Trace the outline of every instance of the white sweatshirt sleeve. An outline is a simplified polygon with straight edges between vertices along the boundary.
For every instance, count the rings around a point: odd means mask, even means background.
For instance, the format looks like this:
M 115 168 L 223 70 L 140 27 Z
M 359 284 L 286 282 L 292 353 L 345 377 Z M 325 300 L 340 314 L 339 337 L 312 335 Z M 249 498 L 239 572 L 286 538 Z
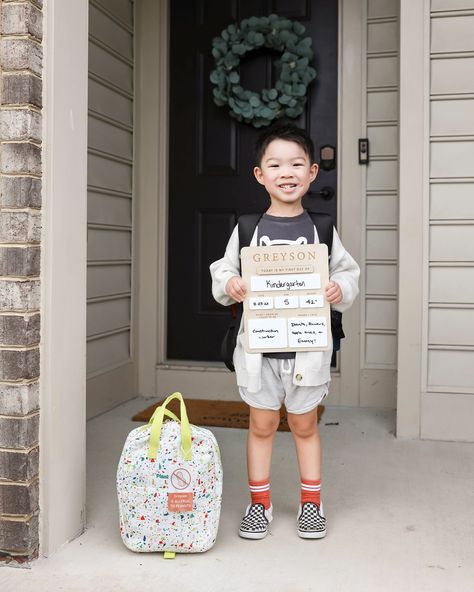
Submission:
M 359 293 L 358 284 L 360 269 L 356 262 L 343 246 L 336 230 L 334 228 L 333 241 L 329 270 L 330 280 L 334 280 L 340 285 L 343 295 L 342 302 L 331 307 L 338 311 L 343 313 L 350 307 Z M 210 265 L 210 271 L 212 279 L 212 293 L 215 300 L 226 307 L 236 302 L 224 291 L 229 278 L 241 275 L 240 267 L 239 248 L 238 226 L 236 226 L 229 240 L 223 257 Z
M 210 266 L 210 271 L 212 279 L 212 293 L 215 300 L 219 303 L 225 306 L 229 306 L 235 302 L 237 302 L 225 293 L 225 287 L 229 279 L 234 276 L 240 276 L 239 241 L 238 230 L 238 226 L 236 225 L 227 245 L 225 252 L 224 257 L 214 262 Z
M 329 269 L 329 274 L 330 280 L 338 283 L 342 289 L 343 299 L 339 304 L 331 305 L 333 309 L 342 313 L 349 309 L 352 304 L 359 293 L 358 283 L 360 274 L 360 269 L 358 264 L 346 250 L 343 246 L 336 230 L 334 228 L 333 241 Z

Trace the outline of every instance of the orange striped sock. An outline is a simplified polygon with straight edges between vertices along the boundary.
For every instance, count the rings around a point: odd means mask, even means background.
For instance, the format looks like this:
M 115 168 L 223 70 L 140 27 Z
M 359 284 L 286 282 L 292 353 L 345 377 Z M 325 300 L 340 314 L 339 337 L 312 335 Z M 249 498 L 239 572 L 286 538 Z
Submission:
M 270 508 L 271 503 L 270 498 L 270 484 L 269 480 L 255 481 L 249 480 L 249 486 L 251 497 L 251 504 L 262 503 L 266 509 Z
M 321 480 L 305 480 L 301 479 L 301 505 L 305 502 L 312 502 L 320 505 L 320 496 Z

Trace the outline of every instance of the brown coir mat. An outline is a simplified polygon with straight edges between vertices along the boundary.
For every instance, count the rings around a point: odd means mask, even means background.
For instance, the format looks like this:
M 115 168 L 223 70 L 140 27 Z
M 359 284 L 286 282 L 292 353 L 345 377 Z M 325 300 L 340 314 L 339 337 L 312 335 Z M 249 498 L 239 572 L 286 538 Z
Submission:
M 227 401 L 220 401 L 193 399 L 186 399 L 186 407 L 190 423 L 200 426 L 227 427 L 247 429 L 249 425 L 249 408 L 247 404 L 243 402 Z M 165 401 L 161 401 L 137 413 L 132 419 L 133 421 L 148 422 L 156 408 Z M 288 426 L 286 410 L 282 407 L 280 414 L 280 424 L 277 431 L 290 431 Z M 179 402 L 173 399 L 168 408 L 179 417 Z M 318 423 L 324 411 L 324 406 L 320 405 L 318 408 Z

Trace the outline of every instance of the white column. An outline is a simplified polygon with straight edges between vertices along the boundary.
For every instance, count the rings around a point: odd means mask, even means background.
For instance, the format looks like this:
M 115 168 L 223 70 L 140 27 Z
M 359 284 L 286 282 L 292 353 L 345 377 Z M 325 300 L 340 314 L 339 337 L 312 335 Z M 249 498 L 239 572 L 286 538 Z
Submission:
M 45 5 L 43 124 L 43 183 L 41 289 L 41 373 L 40 480 L 41 554 L 50 555 L 64 543 L 82 532 L 85 524 L 85 418 L 86 396 L 86 258 L 87 236 L 87 125 L 88 87 L 88 0 L 49 0 Z
M 428 197 L 428 169 L 429 147 L 428 139 L 429 57 L 429 0 L 400 0 L 400 114 L 399 249 L 399 294 L 398 349 L 397 422 L 397 436 L 416 438 L 420 437 L 420 403 L 423 380 L 422 371 L 422 350 L 425 307 L 423 297 L 423 291 L 426 280 L 424 276 L 423 255 L 426 236 L 425 221 L 427 217 L 425 210 Z

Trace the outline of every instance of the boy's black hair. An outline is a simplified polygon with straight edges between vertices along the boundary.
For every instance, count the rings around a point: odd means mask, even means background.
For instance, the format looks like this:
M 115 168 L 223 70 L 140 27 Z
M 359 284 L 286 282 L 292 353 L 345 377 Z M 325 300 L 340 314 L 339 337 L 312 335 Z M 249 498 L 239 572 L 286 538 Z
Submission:
M 260 167 L 263 156 L 268 146 L 273 140 L 280 139 L 294 142 L 301 146 L 310 159 L 310 164 L 314 163 L 314 145 L 312 140 L 306 130 L 298 127 L 290 122 L 284 121 L 274 124 L 263 131 L 257 139 L 255 147 L 255 157 L 256 165 Z

